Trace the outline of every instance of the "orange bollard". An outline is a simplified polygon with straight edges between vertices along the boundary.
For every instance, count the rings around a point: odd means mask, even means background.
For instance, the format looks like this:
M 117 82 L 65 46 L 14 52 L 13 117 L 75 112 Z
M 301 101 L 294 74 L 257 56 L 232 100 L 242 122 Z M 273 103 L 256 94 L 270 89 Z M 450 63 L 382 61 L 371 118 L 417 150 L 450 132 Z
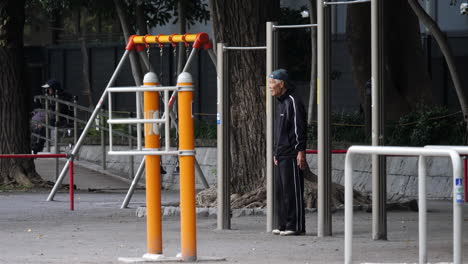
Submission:
M 161 208 L 161 193 L 160 156 L 152 155 L 145 155 L 146 163 L 146 198 L 147 220 L 147 246 L 148 254 L 162 254 L 162 231 Z M 159 118 L 159 96 L 158 92 L 144 92 L 144 111 L 145 119 L 155 119 Z M 160 148 L 160 136 L 158 124 L 149 123 L 145 123 L 145 148 Z M 151 71 L 144 76 L 143 84 L 149 86 L 159 85 L 159 81 L 156 74 Z
M 183 261 L 194 261 L 197 259 L 196 238 L 196 222 L 195 199 L 195 170 L 194 166 L 195 162 L 194 141 L 194 128 L 192 108 L 193 98 L 193 79 L 189 73 L 184 72 L 179 75 L 178 79 L 179 93 L 178 91 L 179 138 L 180 190 L 181 238 L 181 252 Z

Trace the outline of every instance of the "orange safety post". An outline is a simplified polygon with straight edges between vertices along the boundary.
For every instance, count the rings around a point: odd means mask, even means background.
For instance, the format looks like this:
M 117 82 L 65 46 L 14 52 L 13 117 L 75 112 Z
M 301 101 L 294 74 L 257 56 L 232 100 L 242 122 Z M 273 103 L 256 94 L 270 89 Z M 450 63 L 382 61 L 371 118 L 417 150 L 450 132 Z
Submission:
M 184 72 L 178 76 L 178 91 L 179 139 L 179 149 L 180 179 L 180 200 L 181 234 L 181 252 L 183 261 L 194 261 L 197 259 L 196 238 L 196 222 L 195 199 L 195 166 L 194 135 L 194 128 L 192 108 L 193 98 L 193 80 L 191 74 Z
M 161 204 L 160 156 L 154 155 L 146 155 L 146 192 L 147 226 L 147 244 L 148 254 L 162 254 L 162 237 Z M 144 92 L 144 111 L 145 119 L 155 119 L 159 118 L 159 96 L 158 92 Z M 145 148 L 150 149 L 156 149 L 160 147 L 160 141 L 159 124 L 154 123 L 145 123 Z M 143 82 L 145 86 L 155 86 L 160 84 L 157 76 L 154 72 L 149 72 L 144 77 Z

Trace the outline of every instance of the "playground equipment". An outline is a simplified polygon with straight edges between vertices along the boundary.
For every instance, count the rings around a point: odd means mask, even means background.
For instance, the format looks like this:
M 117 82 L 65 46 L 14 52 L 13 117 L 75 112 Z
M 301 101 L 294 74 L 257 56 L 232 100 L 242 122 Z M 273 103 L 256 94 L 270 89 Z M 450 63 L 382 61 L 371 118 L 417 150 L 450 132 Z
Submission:
M 196 50 L 202 49 L 211 50 L 211 43 L 207 34 L 201 33 L 197 34 L 144 36 L 130 36 L 125 52 L 115 70 L 108 84 L 70 155 L 74 157 L 79 149 L 85 136 L 107 96 L 108 96 L 109 117 L 108 121 L 109 129 L 109 155 L 145 155 L 148 162 L 146 167 L 147 173 L 147 239 L 148 251 L 143 258 L 150 259 L 159 259 L 164 258 L 162 254 L 162 243 L 160 179 L 159 163 L 160 155 L 178 155 L 180 160 L 181 178 L 180 182 L 181 204 L 181 259 L 185 261 L 192 261 L 197 260 L 196 245 L 195 200 L 195 181 L 194 177 L 195 161 L 192 103 L 193 99 L 193 83 L 191 75 L 185 71 L 193 59 Z M 145 77 L 143 86 L 123 87 L 112 87 L 114 82 L 130 52 L 135 51 L 140 52 L 148 48 L 150 44 L 158 44 L 160 48 L 167 43 L 174 45 L 182 42 L 186 44 L 193 43 L 193 48 L 183 72 L 179 75 L 177 86 L 159 87 L 157 76 L 153 73 L 148 73 Z M 112 124 L 137 124 L 137 144 L 136 149 L 125 151 L 117 151 L 113 149 L 112 130 Z M 112 93 L 127 93 L 129 92 L 136 93 L 136 118 L 122 119 L 116 119 L 112 117 Z M 169 111 L 177 92 L 179 92 L 179 102 L 178 106 L 179 118 L 179 150 L 172 150 L 170 146 L 169 127 L 171 122 Z M 68 160 L 47 200 L 52 200 L 70 164 L 70 160 Z M 159 124 L 165 124 L 165 149 L 160 151 L 159 140 Z M 164 92 L 164 114 L 159 119 L 159 97 L 158 92 Z M 141 127 L 142 123 L 145 128 L 145 148 L 142 147 Z M 141 102 L 141 92 L 145 92 L 144 105 L 144 117 Z M 151 67 L 148 57 L 142 56 L 149 71 Z M 169 91 L 173 91 L 171 98 L 169 100 Z M 142 172 L 142 164 L 138 171 Z
M 344 258 L 345 263 L 352 263 L 353 214 L 353 182 L 352 178 L 353 168 L 353 157 L 357 154 L 399 155 L 412 156 L 419 156 L 418 171 L 419 185 L 419 263 L 427 263 L 427 249 L 426 245 L 427 241 L 427 233 L 426 180 L 425 182 L 426 174 L 425 157 L 430 156 L 441 156 L 448 157 L 452 160 L 453 174 L 453 263 L 458 264 L 462 264 L 462 249 L 463 241 L 462 237 L 463 233 L 462 227 L 463 223 L 463 193 L 462 178 L 461 159 L 459 153 L 452 148 L 448 147 L 440 147 L 442 149 L 414 147 L 390 147 L 368 146 L 353 146 L 348 149 L 345 162 L 345 246 Z M 468 153 L 468 147 L 457 149 L 461 152 Z M 373 184 L 372 192 L 376 191 Z
M 217 43 L 217 64 L 216 62 L 218 78 L 217 81 L 217 184 L 217 202 L 218 206 L 217 211 L 217 229 L 230 229 L 230 192 L 229 188 L 230 176 L 230 137 L 229 133 L 230 115 L 230 108 L 229 97 L 230 91 L 229 86 L 226 82 L 224 76 L 229 74 L 229 68 L 224 57 L 226 52 L 230 50 L 264 50 L 267 48 L 263 46 L 255 47 L 230 47 L 223 43 Z
M 381 52 L 381 30 L 381 24 L 376 23 L 382 19 L 378 14 L 381 10 L 380 0 L 330 1 L 317 0 L 317 24 L 295 25 L 277 25 L 273 22 L 267 22 L 267 67 L 267 74 L 277 67 L 275 37 L 275 29 L 288 28 L 300 28 L 317 27 L 318 31 L 317 38 L 318 55 L 317 88 L 318 100 L 318 177 L 318 224 L 317 233 L 319 237 L 332 235 L 331 220 L 331 150 L 330 127 L 330 63 L 331 59 L 330 46 L 330 6 L 337 5 L 357 4 L 371 2 L 372 8 L 372 77 L 373 83 L 372 87 L 373 125 L 372 131 L 373 145 L 381 145 L 383 140 L 383 124 L 382 120 L 383 110 L 379 102 L 383 93 L 379 92 L 381 88 L 381 59 L 379 51 Z M 267 118 L 266 137 L 267 137 L 266 158 L 267 200 L 267 232 L 271 231 L 274 222 L 273 213 L 273 162 L 271 158 L 273 154 L 273 133 L 272 129 L 273 119 L 273 106 L 272 99 L 267 90 L 266 114 Z M 386 238 L 385 206 L 379 206 L 381 202 L 385 203 L 385 179 L 382 158 L 373 158 L 373 182 L 379 185 L 379 191 L 374 192 L 378 198 L 373 198 L 375 211 L 373 209 L 374 219 L 382 225 L 373 224 L 375 233 L 381 233 L 385 235 L 374 235 L 375 239 Z M 378 216 L 383 216 L 383 220 Z
M 331 148 L 330 127 L 330 62 L 331 58 L 330 49 L 330 6 L 337 5 L 358 4 L 371 2 L 372 8 L 372 112 L 373 119 L 372 135 L 372 145 L 379 145 L 383 144 L 383 119 L 381 73 L 382 69 L 381 50 L 381 6 L 380 0 L 328 1 L 317 0 L 317 24 L 293 25 L 278 25 L 274 22 L 266 22 L 266 78 L 277 66 L 277 54 L 276 34 L 278 29 L 307 28 L 318 27 L 318 59 L 317 91 L 318 97 L 318 209 L 318 224 L 317 233 L 319 237 L 332 235 L 331 220 Z M 229 178 L 228 161 L 223 156 L 227 149 L 224 145 L 229 144 L 225 137 L 220 137 L 220 133 L 229 134 L 228 128 L 222 128 L 227 114 L 221 112 L 230 109 L 222 104 L 228 103 L 220 93 L 227 92 L 220 88 L 224 83 L 223 76 L 224 68 L 222 55 L 225 50 L 234 49 L 264 49 L 264 47 L 228 47 L 218 46 L 218 64 L 217 68 L 218 76 L 218 126 L 218 152 L 218 172 L 224 175 L 218 174 L 218 196 L 221 200 L 218 209 L 218 229 L 229 228 L 229 193 L 228 184 Z M 385 182 L 384 160 L 374 155 L 373 160 L 373 183 L 380 187 L 374 192 L 373 203 L 373 215 L 375 220 L 373 224 L 374 239 L 386 239 Z M 271 232 L 274 222 L 273 187 L 273 101 L 266 86 L 266 158 L 267 200 L 267 216 L 266 231 Z

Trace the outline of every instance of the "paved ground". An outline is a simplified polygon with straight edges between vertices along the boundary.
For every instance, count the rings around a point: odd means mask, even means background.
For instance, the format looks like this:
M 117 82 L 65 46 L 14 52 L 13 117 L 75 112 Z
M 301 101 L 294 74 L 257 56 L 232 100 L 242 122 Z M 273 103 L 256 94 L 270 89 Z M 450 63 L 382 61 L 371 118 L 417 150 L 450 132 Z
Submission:
M 118 263 L 118 257 L 139 257 L 145 253 L 146 245 L 145 219 L 135 217 L 135 208 L 144 204 L 144 194 L 141 190 L 135 194 L 129 209 L 118 209 L 125 195 L 123 191 L 88 192 L 86 187 L 80 187 L 84 190 L 77 192 L 75 211 L 68 211 L 68 194 L 64 191 L 57 194 L 55 201 L 47 203 L 48 190 L 40 190 L 32 192 L 0 192 L 0 263 Z M 316 238 L 316 213 L 307 214 L 307 235 L 298 237 L 279 237 L 265 232 L 265 216 L 232 218 L 232 230 L 224 231 L 216 230 L 216 218 L 198 217 L 197 224 L 198 256 L 224 257 L 228 260 L 222 263 L 343 263 L 343 211 L 338 211 L 333 216 L 333 237 Z M 371 241 L 371 214 L 363 212 L 355 212 L 354 255 L 357 263 L 364 262 L 418 262 L 417 233 L 417 212 L 389 212 L 388 219 L 389 241 Z M 429 230 L 428 237 L 429 260 L 433 262 L 452 261 L 452 239 L 451 202 L 431 202 L 428 223 Z M 163 222 L 163 237 L 164 255 L 175 256 L 180 250 L 179 217 L 164 217 Z M 108 187 L 125 187 L 129 185 L 81 168 L 77 168 L 77 186 Z M 163 202 L 169 202 L 178 198 L 176 193 L 164 192 Z M 52 166 L 46 162 L 38 165 L 38 170 L 48 171 Z M 468 214 L 465 213 L 464 229 L 468 229 Z M 464 254 L 464 259 L 468 264 L 468 249 Z M 466 241 L 463 248 L 468 248 Z M 92 182 L 98 178 L 97 184 Z

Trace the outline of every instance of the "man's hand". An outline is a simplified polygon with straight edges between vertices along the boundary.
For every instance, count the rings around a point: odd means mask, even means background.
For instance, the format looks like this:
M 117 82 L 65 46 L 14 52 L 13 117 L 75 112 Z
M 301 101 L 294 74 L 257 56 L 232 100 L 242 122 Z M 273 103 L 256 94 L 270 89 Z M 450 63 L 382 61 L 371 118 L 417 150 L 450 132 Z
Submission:
M 297 155 L 297 164 L 300 169 L 303 170 L 305 169 L 307 165 L 305 157 L 305 151 L 299 151 Z
M 277 163 L 278 163 L 275 156 L 274 157 L 274 163 L 277 167 Z

